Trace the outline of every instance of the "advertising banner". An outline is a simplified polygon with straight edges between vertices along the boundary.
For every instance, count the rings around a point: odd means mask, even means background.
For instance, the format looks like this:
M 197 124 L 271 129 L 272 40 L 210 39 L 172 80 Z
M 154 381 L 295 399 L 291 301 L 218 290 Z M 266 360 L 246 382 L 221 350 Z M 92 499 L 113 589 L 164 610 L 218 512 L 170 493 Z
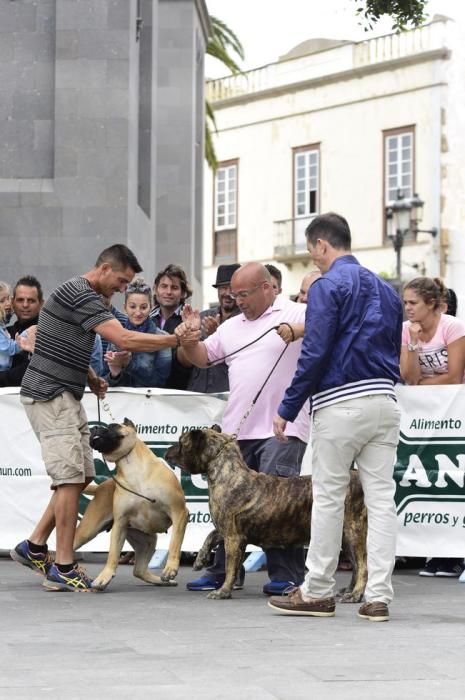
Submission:
M 31 429 L 23 407 L 20 403 L 18 389 L 0 389 L 0 442 L 2 446 L 0 454 L 0 549 L 9 549 L 31 532 L 50 498 L 50 482 L 42 463 L 39 443 Z M 128 416 L 137 427 L 138 435 L 156 455 L 162 457 L 169 446 L 178 440 L 182 433 L 195 428 L 208 427 L 221 421 L 226 397 L 154 389 L 149 390 L 126 389 L 108 391 L 106 401 L 116 422 L 122 422 Z M 181 481 L 190 513 L 190 517 L 183 544 L 183 551 L 198 551 L 208 533 L 213 527 L 209 513 L 207 484 L 202 475 L 188 475 L 176 469 L 176 474 Z M 83 401 L 90 427 L 98 422 L 97 398 L 93 394 L 86 392 Z M 109 533 L 104 532 L 82 547 L 83 551 L 108 551 Z M 108 471 L 99 453 L 95 452 L 94 456 L 98 483 L 109 477 Z M 169 534 L 159 534 L 157 549 L 168 549 Z M 109 414 L 104 411 L 101 403 L 101 422 L 108 424 L 113 422 Z M 80 514 L 83 514 L 90 497 L 82 495 L 80 499 Z M 49 543 L 52 550 L 55 543 L 52 535 Z M 109 464 L 110 469 L 114 469 L 114 464 Z
M 401 431 L 394 472 L 398 518 L 398 535 L 397 554 L 405 556 L 465 556 L 465 386 L 455 385 L 431 387 L 397 387 L 397 395 L 402 414 Z M 31 532 L 50 498 L 49 481 L 42 464 L 39 444 L 31 429 L 20 402 L 18 389 L 0 389 L 0 549 L 9 549 Z M 120 423 L 126 416 L 136 424 L 139 437 L 161 458 L 170 444 L 177 441 L 183 432 L 220 423 L 227 395 L 206 395 L 164 390 L 119 389 L 108 392 L 107 401 L 115 420 Z M 207 483 L 201 475 L 186 475 L 176 468 L 176 473 L 182 484 L 190 514 L 183 546 L 183 551 L 197 551 L 212 527 L 208 505 Z M 86 393 L 83 401 L 91 426 L 98 421 L 97 400 L 93 394 Z M 90 551 L 107 551 L 110 534 L 102 533 L 82 549 Z M 98 482 L 108 478 L 108 471 L 99 454 L 94 453 Z M 170 533 L 159 535 L 158 548 L 166 550 Z M 82 495 L 79 513 L 84 511 L 90 497 Z M 100 419 L 105 423 L 112 422 L 111 416 L 102 410 Z M 308 471 L 310 449 L 306 456 L 304 471 Z M 49 546 L 54 547 L 53 537 Z
M 408 556 L 465 557 L 465 387 L 461 385 L 438 386 L 398 387 L 396 391 L 402 413 L 400 437 L 394 473 L 396 484 L 396 502 L 398 518 L 398 554 Z

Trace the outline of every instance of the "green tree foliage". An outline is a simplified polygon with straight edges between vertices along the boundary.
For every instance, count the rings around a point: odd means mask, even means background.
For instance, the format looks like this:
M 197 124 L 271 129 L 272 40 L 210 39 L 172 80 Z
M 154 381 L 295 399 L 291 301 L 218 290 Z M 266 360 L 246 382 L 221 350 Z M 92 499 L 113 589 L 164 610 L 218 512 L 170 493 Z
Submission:
M 428 0 L 365 0 L 365 3 L 360 0 L 352 0 L 359 5 L 356 12 L 361 18 L 366 31 L 371 30 L 379 19 L 384 15 L 390 16 L 393 20 L 393 30 L 400 31 L 412 26 L 420 26 L 425 20 L 425 7 Z

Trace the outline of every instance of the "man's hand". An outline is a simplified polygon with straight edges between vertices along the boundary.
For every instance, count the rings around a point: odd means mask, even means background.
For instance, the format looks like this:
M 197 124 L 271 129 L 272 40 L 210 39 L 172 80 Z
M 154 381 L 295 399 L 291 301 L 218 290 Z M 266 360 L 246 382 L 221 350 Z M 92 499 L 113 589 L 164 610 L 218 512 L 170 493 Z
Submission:
M 295 339 L 295 334 L 291 325 L 286 323 L 281 323 L 277 329 L 277 333 L 286 344 L 292 343 Z
M 189 304 L 186 304 L 182 311 L 182 322 L 181 326 L 185 326 L 193 330 L 200 330 L 201 326 L 200 314 L 198 310 L 194 310 Z M 176 330 L 180 327 L 179 325 Z
M 284 432 L 287 425 L 287 421 L 277 414 L 273 420 L 273 428 L 275 436 L 280 442 L 287 442 L 288 439 Z
M 220 317 L 218 313 L 217 315 L 213 316 L 206 316 L 202 319 L 201 324 L 201 329 L 205 337 L 213 334 L 217 329 L 220 324 Z
M 88 377 L 88 383 L 89 387 L 94 394 L 98 396 L 99 399 L 104 399 L 105 395 L 108 388 L 108 383 L 102 378 L 95 375 L 89 374 Z
M 281 323 L 277 329 L 277 333 L 283 340 L 287 344 L 304 337 L 305 327 L 305 323 L 295 323 L 291 324 L 287 323 Z
M 181 347 L 192 347 L 198 344 L 201 335 L 200 330 L 196 329 L 191 329 L 186 321 L 177 326 L 174 332 L 176 336 Z
M 16 333 L 15 340 L 17 344 L 21 349 L 23 351 L 30 353 L 34 353 L 35 343 L 36 337 L 37 325 L 32 325 L 27 330 L 20 334 Z

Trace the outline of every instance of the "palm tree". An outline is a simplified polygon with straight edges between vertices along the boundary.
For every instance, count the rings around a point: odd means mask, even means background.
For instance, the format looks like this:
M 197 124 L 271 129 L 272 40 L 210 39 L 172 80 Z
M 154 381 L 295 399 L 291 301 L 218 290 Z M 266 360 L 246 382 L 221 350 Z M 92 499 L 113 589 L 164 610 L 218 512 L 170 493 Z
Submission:
M 207 45 L 206 53 L 218 60 L 233 74 L 241 73 L 241 70 L 233 55 L 235 55 L 242 60 L 244 59 L 244 51 L 241 42 L 233 31 L 223 22 L 217 18 L 210 15 L 210 20 L 212 27 L 212 35 Z M 207 162 L 214 171 L 217 166 L 217 160 L 215 150 L 213 143 L 212 132 L 217 130 L 213 108 L 210 103 L 206 100 L 205 148 L 205 155 Z

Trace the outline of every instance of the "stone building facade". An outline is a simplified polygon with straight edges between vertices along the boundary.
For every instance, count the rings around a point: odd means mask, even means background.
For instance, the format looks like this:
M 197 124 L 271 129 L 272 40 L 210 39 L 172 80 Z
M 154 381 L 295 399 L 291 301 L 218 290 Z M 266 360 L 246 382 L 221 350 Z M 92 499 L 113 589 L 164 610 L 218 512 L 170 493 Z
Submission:
M 124 242 L 136 251 L 149 282 L 160 268 L 173 261 L 183 265 L 199 294 L 202 271 L 202 212 L 204 100 L 204 54 L 210 27 L 204 0 L 14 0 L 0 3 L 0 279 L 13 282 L 23 274 L 36 274 L 47 292 L 70 276 L 89 269 L 101 249 L 116 242 Z

